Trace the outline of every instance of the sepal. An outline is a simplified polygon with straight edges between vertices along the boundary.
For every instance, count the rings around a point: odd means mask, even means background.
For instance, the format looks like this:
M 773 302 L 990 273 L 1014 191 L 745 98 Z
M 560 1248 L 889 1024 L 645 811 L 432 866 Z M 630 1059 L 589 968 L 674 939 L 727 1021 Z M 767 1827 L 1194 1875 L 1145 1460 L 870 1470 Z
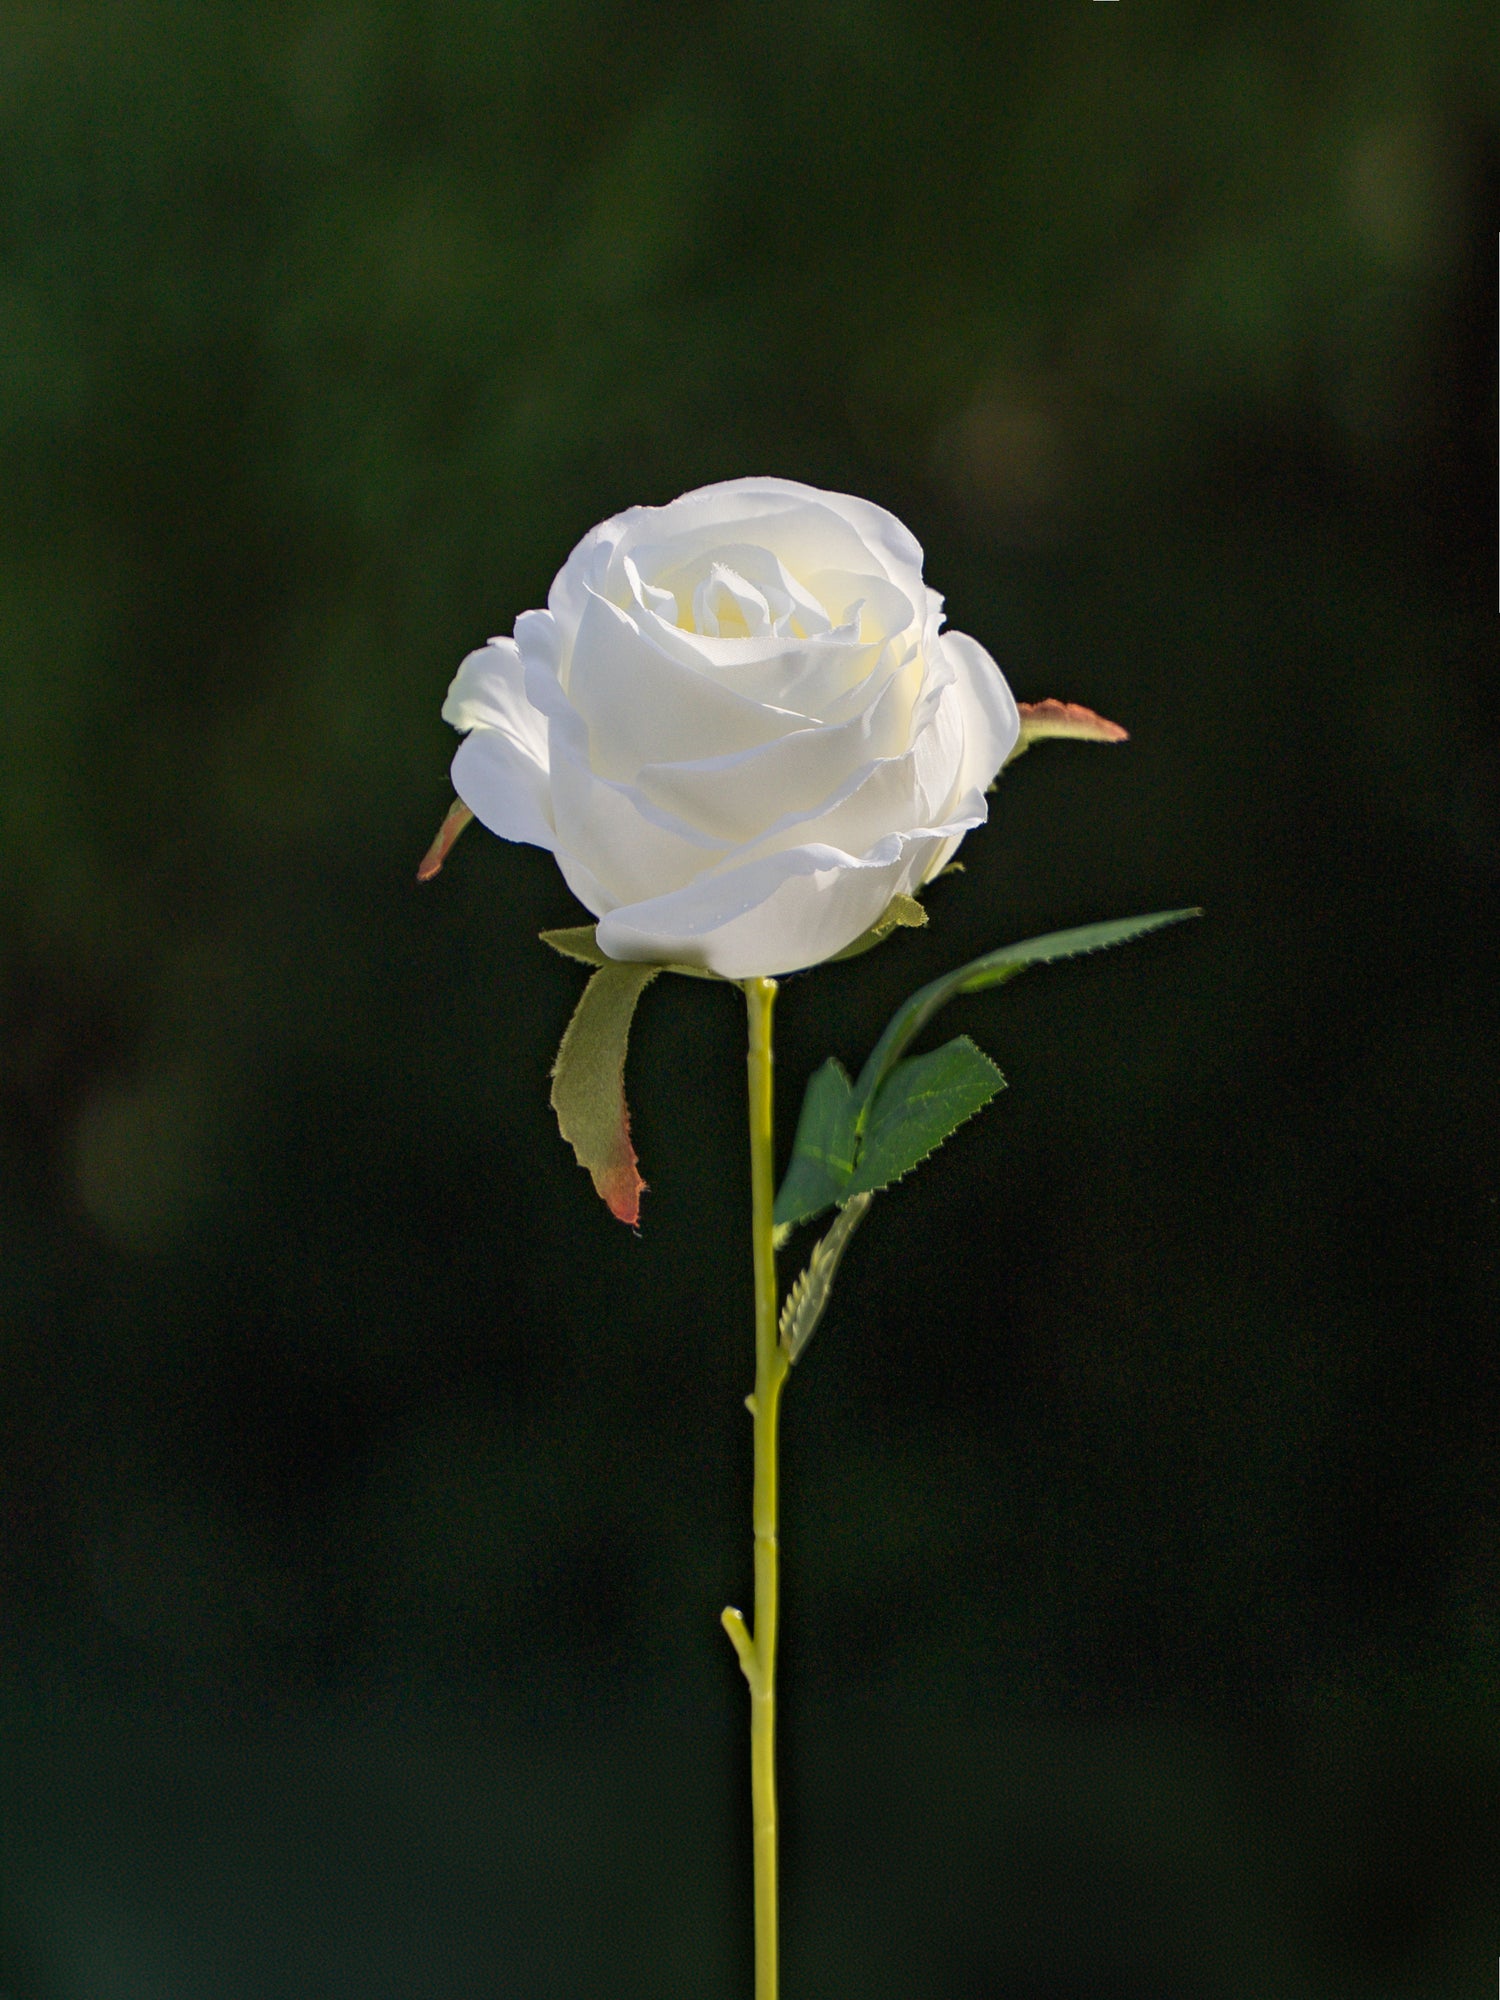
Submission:
M 1020 730 L 1017 742 L 1005 763 L 1013 762 L 1036 741 L 1051 738 L 1110 743 L 1128 741 L 1128 731 L 1080 704 L 1049 698 L 1037 703 L 1019 703 Z
M 876 923 L 827 961 L 833 964 L 861 955 L 883 941 L 896 928 L 923 928 L 928 922 L 927 912 L 915 897 L 898 892 Z
M 472 811 L 461 799 L 455 798 L 446 815 L 440 828 L 419 865 L 416 878 L 419 883 L 432 879 L 441 869 L 454 844 L 474 818 Z

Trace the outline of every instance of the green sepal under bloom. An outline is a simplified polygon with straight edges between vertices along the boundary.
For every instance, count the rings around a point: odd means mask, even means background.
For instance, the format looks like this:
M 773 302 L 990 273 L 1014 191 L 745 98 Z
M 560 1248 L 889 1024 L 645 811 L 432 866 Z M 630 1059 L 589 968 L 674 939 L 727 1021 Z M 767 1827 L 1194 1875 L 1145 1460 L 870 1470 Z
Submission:
M 832 957 L 828 962 L 837 963 L 859 956 L 881 942 L 897 928 L 920 928 L 927 924 L 928 916 L 922 905 L 913 896 L 897 893 L 875 924 Z
M 782 1231 L 862 1192 L 872 1192 L 901 1177 L 995 1095 L 1003 1081 L 997 1068 L 966 1038 L 958 1038 L 933 1055 L 902 1063 L 904 1050 L 938 1010 L 952 998 L 1000 984 L 1034 964 L 1049 963 L 1113 946 L 1201 913 L 1194 908 L 1097 924 L 1040 936 L 988 953 L 918 990 L 894 1015 L 854 1084 L 834 1060 L 824 1064 L 809 1083 L 787 1173 L 776 1201 L 775 1222 Z
M 631 1141 L 623 1078 L 630 1029 L 639 995 L 660 971 L 729 984 L 709 969 L 685 964 L 652 964 L 614 960 L 601 950 L 593 924 L 543 931 L 540 940 L 560 954 L 595 969 L 565 1033 L 554 1068 L 551 1102 L 563 1134 L 613 1214 L 633 1227 L 638 1222 L 640 1195 L 645 1189 Z M 879 943 L 896 929 L 926 924 L 926 913 L 913 897 L 898 894 L 875 924 L 837 956 L 849 958 Z M 826 1206 L 842 1192 L 843 1182 L 819 1206 Z

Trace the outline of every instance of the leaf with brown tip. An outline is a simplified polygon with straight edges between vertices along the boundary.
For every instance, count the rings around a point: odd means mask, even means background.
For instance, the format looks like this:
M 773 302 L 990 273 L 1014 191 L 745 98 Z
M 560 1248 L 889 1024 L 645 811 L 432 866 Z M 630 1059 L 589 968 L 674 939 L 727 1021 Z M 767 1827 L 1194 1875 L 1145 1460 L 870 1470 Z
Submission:
M 631 1023 L 641 993 L 662 968 L 651 965 L 610 962 L 594 972 L 565 1031 L 554 1068 L 550 1101 L 563 1134 L 614 1216 L 632 1227 L 639 1221 L 640 1196 L 645 1189 L 630 1136 L 630 1123 L 624 1088 L 624 1067 Z
M 419 883 L 432 879 L 441 869 L 452 847 L 474 817 L 472 811 L 459 799 L 455 799 L 419 867 L 416 878 Z
M 1057 738 L 1108 743 L 1128 741 L 1128 731 L 1079 704 L 1049 698 L 1039 703 L 1019 703 L 1020 733 L 1016 746 L 1007 762 L 1013 761 L 1036 741 L 1048 738 Z

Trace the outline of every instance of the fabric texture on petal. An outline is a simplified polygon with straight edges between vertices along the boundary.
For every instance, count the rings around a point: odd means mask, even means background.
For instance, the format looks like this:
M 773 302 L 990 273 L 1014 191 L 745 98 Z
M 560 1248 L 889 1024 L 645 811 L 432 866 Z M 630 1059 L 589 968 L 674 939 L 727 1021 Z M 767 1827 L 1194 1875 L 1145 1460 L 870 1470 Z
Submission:
M 732 842 L 756 842 L 777 819 L 799 817 L 832 804 L 877 763 L 902 757 L 909 743 L 911 704 L 899 682 L 891 682 L 871 706 L 840 724 L 800 729 L 771 743 L 729 755 L 644 766 L 636 784 L 647 797 L 717 837 Z
M 601 920 L 596 934 L 601 948 L 613 958 L 700 965 L 730 979 L 783 974 L 823 962 L 871 927 L 894 897 L 927 877 L 934 857 L 955 829 L 937 828 L 885 835 L 865 856 L 813 842 L 700 877 L 676 893 L 617 909 Z
M 566 684 L 568 702 L 587 724 L 595 767 L 613 777 L 630 778 L 644 763 L 706 756 L 750 748 L 801 727 L 803 718 L 734 693 L 713 678 L 675 660 L 626 613 L 592 593 L 584 610 Z

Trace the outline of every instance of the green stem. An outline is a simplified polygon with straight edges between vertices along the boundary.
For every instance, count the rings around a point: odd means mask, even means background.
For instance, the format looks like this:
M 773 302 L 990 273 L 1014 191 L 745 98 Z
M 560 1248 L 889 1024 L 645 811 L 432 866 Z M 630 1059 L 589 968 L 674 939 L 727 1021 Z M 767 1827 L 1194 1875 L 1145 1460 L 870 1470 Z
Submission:
M 754 1854 L 756 2000 L 777 2000 L 777 1840 L 774 1753 L 775 1677 L 779 1579 L 778 1566 L 777 1448 L 780 1393 L 790 1364 L 778 1341 L 776 1275 L 773 1238 L 774 1189 L 772 1011 L 777 988 L 774 979 L 745 980 L 749 1020 L 748 1058 L 756 1365 L 755 1388 L 748 1402 L 753 1419 L 754 1632 L 751 1636 L 739 1611 L 727 1608 L 721 1619 L 736 1649 L 751 1697 L 751 1778 Z

